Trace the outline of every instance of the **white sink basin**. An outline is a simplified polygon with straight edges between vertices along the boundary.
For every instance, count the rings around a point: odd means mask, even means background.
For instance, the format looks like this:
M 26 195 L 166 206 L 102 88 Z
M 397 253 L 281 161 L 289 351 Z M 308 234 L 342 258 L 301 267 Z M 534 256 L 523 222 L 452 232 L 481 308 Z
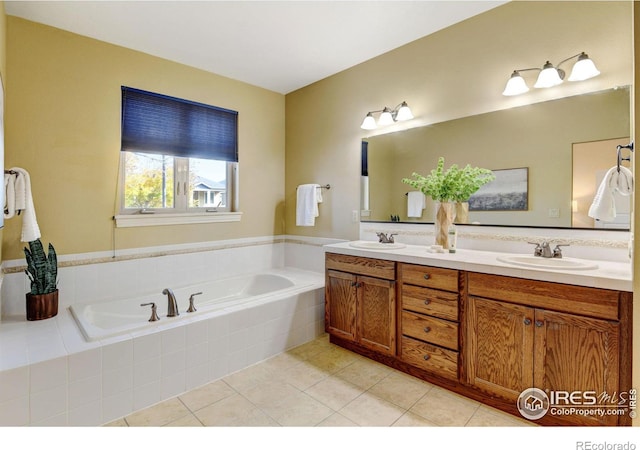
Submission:
M 597 264 L 582 260 L 564 257 L 562 258 L 548 258 L 538 257 L 531 255 L 506 255 L 497 257 L 497 260 L 509 264 L 537 268 L 541 268 L 563 270 L 589 270 L 598 268 Z
M 356 248 L 369 249 L 381 250 L 385 250 L 398 249 L 406 247 L 406 244 L 400 243 L 383 243 L 371 241 L 356 241 L 354 242 L 350 242 L 349 245 Z

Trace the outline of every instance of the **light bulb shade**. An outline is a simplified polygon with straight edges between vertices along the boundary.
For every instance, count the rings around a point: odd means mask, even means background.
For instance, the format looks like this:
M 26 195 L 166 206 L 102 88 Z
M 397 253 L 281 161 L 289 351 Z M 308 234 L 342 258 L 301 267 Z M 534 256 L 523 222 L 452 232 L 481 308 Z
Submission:
M 392 124 L 394 121 L 392 114 L 389 108 L 385 107 L 380 116 L 378 121 L 378 125 L 383 126 Z
M 570 81 L 581 81 L 589 79 L 594 77 L 600 74 L 600 73 L 591 59 L 589 59 L 588 55 L 583 52 L 579 56 L 578 61 L 574 65 L 571 73 L 568 79 Z
M 552 87 L 558 85 L 562 83 L 562 79 L 559 74 L 559 72 L 548 60 L 543 67 L 534 86 L 536 88 L 547 88 Z
M 509 79 L 503 92 L 503 96 L 513 96 L 517 95 L 522 94 L 529 91 L 529 88 L 524 80 L 518 71 L 514 71 Z
M 399 121 L 404 121 L 409 120 L 414 118 L 414 117 L 411 111 L 406 102 L 402 102 L 399 109 L 398 110 L 396 116 L 396 120 Z
M 367 130 L 372 130 L 377 128 L 376 122 L 372 114 L 373 113 L 368 113 L 363 121 L 361 125 L 361 128 Z

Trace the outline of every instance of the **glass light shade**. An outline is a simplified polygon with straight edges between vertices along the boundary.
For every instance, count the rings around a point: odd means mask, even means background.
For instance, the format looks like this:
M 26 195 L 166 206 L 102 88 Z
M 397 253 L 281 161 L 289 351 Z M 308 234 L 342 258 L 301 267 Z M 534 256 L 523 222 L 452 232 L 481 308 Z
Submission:
M 594 77 L 600 74 L 600 73 L 591 59 L 584 52 L 580 54 L 577 62 L 573 65 L 572 71 L 568 79 L 570 81 L 581 81 L 589 79 Z
M 411 111 L 406 102 L 403 102 L 398 110 L 397 114 L 396 115 L 396 120 L 399 121 L 404 121 L 409 120 L 414 118 L 414 117 Z
M 502 94 L 505 96 L 513 96 L 525 93 L 525 92 L 529 91 L 529 88 L 520 74 L 516 71 L 514 71 L 511 76 L 507 83 L 505 88 Z
M 372 130 L 377 128 L 376 122 L 372 114 L 368 113 L 363 121 L 361 125 L 361 128 L 367 130 Z
M 536 88 L 547 88 L 552 87 L 558 85 L 562 83 L 562 79 L 559 74 L 558 70 L 548 61 L 547 61 L 539 75 L 537 80 L 534 86 Z
M 392 124 L 394 121 L 392 114 L 389 108 L 385 107 L 379 118 L 378 123 L 378 125 L 383 126 Z

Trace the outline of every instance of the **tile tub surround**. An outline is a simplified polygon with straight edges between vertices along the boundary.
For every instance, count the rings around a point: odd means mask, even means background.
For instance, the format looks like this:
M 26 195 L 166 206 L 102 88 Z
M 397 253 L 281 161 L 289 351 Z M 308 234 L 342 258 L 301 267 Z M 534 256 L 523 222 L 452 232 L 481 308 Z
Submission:
M 82 276 L 74 274 L 61 275 L 61 293 L 68 289 L 69 295 L 55 318 L 28 323 L 22 314 L 6 314 L 0 324 L 0 425 L 10 426 L 27 425 L 100 425 L 236 371 L 312 339 L 324 332 L 324 276 L 318 272 L 312 273 L 318 280 L 319 288 L 255 308 L 221 312 L 189 321 L 178 327 L 168 323 L 152 334 L 142 332 L 124 337 L 89 343 L 84 340 L 67 308 L 70 302 L 79 300 L 89 287 L 80 284 L 98 283 L 102 286 L 125 284 L 131 290 L 142 289 L 140 280 L 157 281 L 159 286 L 164 286 L 171 267 L 179 268 L 178 272 L 187 277 L 191 271 L 205 270 L 187 264 L 197 261 L 203 266 L 209 264 L 225 274 L 239 273 L 241 268 L 256 268 L 270 264 L 284 265 L 284 253 L 293 252 L 300 262 L 305 262 L 305 247 L 309 252 L 308 267 L 323 253 L 322 246 L 326 241 L 285 244 L 284 240 L 273 242 L 256 243 L 218 244 L 219 248 L 185 253 L 178 249 L 166 255 L 146 258 L 128 258 L 110 263 L 72 264 L 61 268 L 61 272 L 72 270 L 82 271 Z M 7 273 L 4 282 L 3 301 L 11 294 L 11 282 L 18 287 L 12 291 L 24 299 L 24 274 Z M 287 251 L 284 246 L 304 246 Z M 112 286 L 116 291 L 123 286 Z

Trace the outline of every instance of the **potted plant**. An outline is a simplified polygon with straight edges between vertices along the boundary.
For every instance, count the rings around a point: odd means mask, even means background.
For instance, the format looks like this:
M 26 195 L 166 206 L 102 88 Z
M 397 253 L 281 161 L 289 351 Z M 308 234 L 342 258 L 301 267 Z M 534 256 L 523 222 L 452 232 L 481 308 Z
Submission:
M 45 254 L 42 242 L 38 239 L 28 243 L 29 247 L 24 249 L 27 265 L 25 272 L 29 278 L 31 283 L 31 291 L 26 294 L 26 310 L 27 320 L 41 320 L 56 316 L 58 311 L 58 300 L 57 277 L 58 268 L 57 263 L 57 255 L 51 242 L 48 247 L 48 254 Z
M 483 185 L 496 178 L 490 170 L 468 165 L 461 169 L 455 164 L 445 171 L 444 166 L 444 157 L 439 157 L 437 165 L 426 177 L 414 172 L 411 178 L 403 178 L 402 182 L 411 186 L 433 199 L 436 203 L 436 218 L 434 223 L 436 238 L 436 243 L 446 248 L 448 247 L 448 230 L 456 215 L 456 203 L 467 203 L 466 208 L 468 214 L 468 198 Z M 465 215 L 463 205 L 461 215 Z M 461 217 L 465 222 L 467 217 Z

